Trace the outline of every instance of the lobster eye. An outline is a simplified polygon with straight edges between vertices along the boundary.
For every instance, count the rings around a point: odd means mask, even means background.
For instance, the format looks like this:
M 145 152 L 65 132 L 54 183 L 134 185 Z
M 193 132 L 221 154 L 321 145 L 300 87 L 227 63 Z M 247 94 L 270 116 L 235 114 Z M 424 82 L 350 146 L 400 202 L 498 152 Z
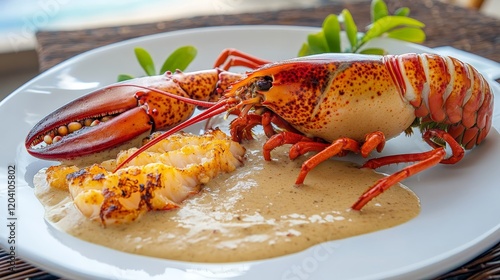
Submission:
M 265 76 L 261 78 L 256 82 L 256 84 L 257 90 L 261 91 L 265 91 L 269 90 L 272 86 L 273 78 L 269 76 Z

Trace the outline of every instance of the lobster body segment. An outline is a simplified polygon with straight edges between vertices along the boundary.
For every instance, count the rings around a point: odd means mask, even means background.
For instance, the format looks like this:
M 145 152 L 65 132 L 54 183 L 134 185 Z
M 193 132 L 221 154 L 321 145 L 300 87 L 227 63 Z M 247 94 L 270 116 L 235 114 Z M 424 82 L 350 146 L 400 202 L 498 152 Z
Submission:
M 401 90 L 402 95 L 416 108 L 415 116 L 419 119 L 418 125 L 424 130 L 429 127 L 439 126 L 445 130 L 460 144 L 466 149 L 470 149 L 482 142 L 491 129 L 493 110 L 493 94 L 489 85 L 480 73 L 470 65 L 462 62 L 455 58 L 430 54 L 409 54 L 397 56 L 389 56 L 385 57 L 386 64 L 395 82 Z
M 414 54 L 382 56 L 354 55 L 350 54 L 325 54 L 295 59 L 269 64 L 249 74 L 247 78 L 238 81 L 227 95 L 234 96 L 243 96 L 242 99 L 258 96 L 259 100 L 254 105 L 268 108 L 302 133 L 309 137 L 319 137 L 329 142 L 345 137 L 358 141 L 364 141 L 367 134 L 380 130 L 389 139 L 411 129 L 411 125 L 418 126 L 424 131 L 429 128 L 440 127 L 452 135 L 454 139 L 466 149 L 470 149 L 481 142 L 488 133 L 491 126 L 493 106 L 493 95 L 487 82 L 474 68 L 453 58 L 430 54 Z M 259 83 L 267 79 L 271 85 L 259 90 Z
M 384 62 L 379 57 L 369 56 L 356 56 L 336 54 L 330 54 L 302 58 L 270 65 L 249 75 L 250 80 L 252 75 L 271 76 L 273 80 L 273 86 L 267 91 L 262 91 L 262 105 L 268 108 L 292 125 L 299 131 L 310 137 L 318 137 L 330 142 L 343 137 L 348 137 L 362 142 L 368 133 L 375 131 L 382 131 L 388 139 L 398 135 L 410 126 L 415 118 L 414 107 L 400 95 L 398 86 L 394 83 Z

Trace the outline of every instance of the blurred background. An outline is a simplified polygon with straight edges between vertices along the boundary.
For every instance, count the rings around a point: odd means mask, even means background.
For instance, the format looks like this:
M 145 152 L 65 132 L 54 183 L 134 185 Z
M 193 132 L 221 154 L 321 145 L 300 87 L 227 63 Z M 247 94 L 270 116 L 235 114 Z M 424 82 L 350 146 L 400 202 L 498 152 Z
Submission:
M 38 60 L 36 54 L 36 42 L 34 34 L 38 30 L 59 30 L 80 29 L 129 24 L 136 24 L 203 15 L 232 14 L 255 11 L 254 12 L 296 7 L 309 7 L 323 4 L 333 0 L 229 0 L 110 0 L 106 1 L 98 0 L 22 0 L 0 0 L 0 100 L 12 92 L 21 85 L 38 74 Z M 452 4 L 478 10 L 488 16 L 500 17 L 500 0 L 441 0 Z

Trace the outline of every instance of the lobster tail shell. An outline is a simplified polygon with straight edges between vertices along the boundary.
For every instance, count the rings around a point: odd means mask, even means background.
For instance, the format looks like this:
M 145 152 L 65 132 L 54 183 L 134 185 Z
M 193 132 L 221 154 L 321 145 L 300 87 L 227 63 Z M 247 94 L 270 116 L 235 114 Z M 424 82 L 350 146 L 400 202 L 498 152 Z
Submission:
M 416 117 L 420 119 L 421 128 L 436 126 L 444 127 L 451 136 L 466 149 L 470 149 L 482 142 L 491 128 L 493 109 L 493 94 L 487 82 L 481 74 L 471 66 L 455 58 L 433 54 L 406 54 L 402 55 L 386 56 L 384 60 L 389 69 L 393 79 L 400 89 L 402 96 L 414 106 Z

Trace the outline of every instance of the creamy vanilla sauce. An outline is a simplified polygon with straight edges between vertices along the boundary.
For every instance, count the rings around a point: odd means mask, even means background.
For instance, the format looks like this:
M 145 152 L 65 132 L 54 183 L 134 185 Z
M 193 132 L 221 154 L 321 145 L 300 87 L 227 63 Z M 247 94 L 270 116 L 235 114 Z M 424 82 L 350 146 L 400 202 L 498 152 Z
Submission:
M 187 199 L 179 210 L 150 212 L 137 221 L 130 224 L 104 227 L 83 217 L 74 206 L 67 192 L 48 187 L 43 170 L 35 176 L 35 193 L 46 209 L 46 219 L 56 228 L 84 240 L 126 252 L 168 259 L 199 262 L 228 262 L 263 259 L 297 252 L 324 241 L 339 239 L 371 232 L 399 225 L 417 216 L 420 210 L 418 198 L 404 186 L 395 186 L 373 200 L 359 212 L 349 209 L 366 188 L 383 176 L 371 170 L 357 168 L 354 164 L 333 160 L 322 163 L 308 174 L 303 186 L 294 188 L 294 182 L 300 170 L 301 160 L 290 161 L 287 156 L 287 148 L 278 149 L 272 153 L 274 159 L 271 163 L 263 160 L 260 149 L 262 144 L 253 140 L 247 146 L 247 162 L 233 173 L 221 175 L 204 187 L 201 193 Z

